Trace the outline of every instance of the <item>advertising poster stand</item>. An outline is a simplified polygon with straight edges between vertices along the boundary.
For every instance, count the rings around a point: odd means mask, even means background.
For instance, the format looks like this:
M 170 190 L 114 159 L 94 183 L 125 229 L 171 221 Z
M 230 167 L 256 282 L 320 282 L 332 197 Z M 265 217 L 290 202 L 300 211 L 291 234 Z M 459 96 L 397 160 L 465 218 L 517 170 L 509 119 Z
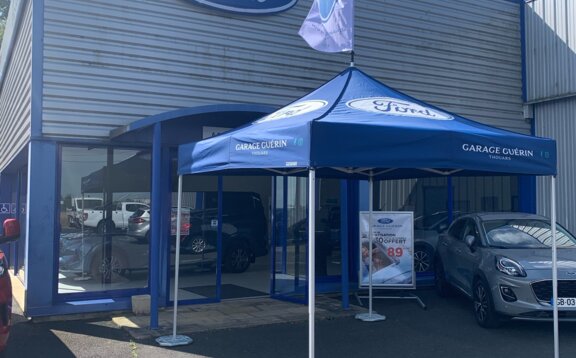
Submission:
M 424 302 L 416 294 L 405 291 L 416 289 L 416 280 L 413 257 L 414 244 L 413 225 L 413 212 L 400 212 L 368 211 L 360 212 L 359 223 L 360 232 L 359 249 L 359 289 L 355 295 L 359 304 L 362 305 L 361 298 L 369 298 L 369 315 L 372 310 L 372 298 L 385 299 L 414 299 L 422 308 L 426 309 Z M 368 290 L 368 297 L 359 293 L 366 289 Z M 378 289 L 378 295 L 371 294 L 374 288 Z M 383 294 L 386 289 L 387 293 Z

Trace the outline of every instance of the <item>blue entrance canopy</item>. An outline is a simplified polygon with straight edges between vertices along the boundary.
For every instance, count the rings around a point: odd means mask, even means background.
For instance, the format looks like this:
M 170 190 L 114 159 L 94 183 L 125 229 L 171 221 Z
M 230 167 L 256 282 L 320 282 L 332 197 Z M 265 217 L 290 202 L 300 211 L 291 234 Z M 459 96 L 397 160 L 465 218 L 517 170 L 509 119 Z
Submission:
M 352 177 L 365 178 L 370 172 L 374 178 L 410 178 L 443 175 L 465 176 L 518 174 L 537 175 L 556 175 L 556 146 L 554 140 L 525 135 L 485 125 L 443 110 L 395 90 L 379 82 L 358 69 L 350 67 L 316 90 L 277 111 L 250 124 L 209 139 L 179 146 L 179 174 L 205 173 L 224 174 L 254 174 L 260 170 L 271 174 L 306 175 L 307 169 L 314 168 L 318 177 Z

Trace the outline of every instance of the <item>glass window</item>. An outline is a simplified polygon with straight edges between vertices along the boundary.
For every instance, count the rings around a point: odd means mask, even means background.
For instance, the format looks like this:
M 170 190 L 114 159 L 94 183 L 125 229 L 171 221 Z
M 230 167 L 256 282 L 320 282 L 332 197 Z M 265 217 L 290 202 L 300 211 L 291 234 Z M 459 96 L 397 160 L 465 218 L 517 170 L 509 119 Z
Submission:
M 460 241 L 463 237 L 463 231 L 466 226 L 465 227 L 466 221 L 467 220 L 460 220 L 456 222 L 450 227 L 449 231 L 449 235 L 454 238 Z
M 139 209 L 150 208 L 150 187 L 151 165 L 149 152 L 131 149 L 63 146 L 61 152 L 61 178 L 59 256 L 59 293 L 77 293 L 95 291 L 147 287 L 148 281 L 149 241 L 148 243 L 149 217 L 142 215 L 132 222 L 132 217 Z

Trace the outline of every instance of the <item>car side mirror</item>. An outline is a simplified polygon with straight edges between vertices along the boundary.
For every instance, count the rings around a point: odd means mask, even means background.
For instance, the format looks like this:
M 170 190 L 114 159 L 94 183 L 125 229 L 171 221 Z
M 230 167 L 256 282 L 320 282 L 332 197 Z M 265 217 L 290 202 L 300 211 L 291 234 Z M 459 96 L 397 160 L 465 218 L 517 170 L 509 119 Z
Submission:
M 476 240 L 475 236 L 471 235 L 466 235 L 466 236 L 464 240 L 467 246 L 472 250 L 475 242 Z
M 20 235 L 20 225 L 18 220 L 13 218 L 9 218 L 4 221 L 3 226 L 3 234 L 0 238 L 0 244 L 2 244 L 14 241 L 18 239 Z
M 448 227 L 448 225 L 446 224 L 440 224 L 437 229 L 437 232 L 440 233 L 444 232 Z

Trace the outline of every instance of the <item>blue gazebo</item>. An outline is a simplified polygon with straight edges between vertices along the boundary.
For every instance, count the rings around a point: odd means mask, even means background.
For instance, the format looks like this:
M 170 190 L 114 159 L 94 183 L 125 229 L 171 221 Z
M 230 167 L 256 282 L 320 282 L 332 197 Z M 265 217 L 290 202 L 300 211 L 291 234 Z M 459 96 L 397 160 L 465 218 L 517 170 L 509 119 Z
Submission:
M 309 227 L 308 280 L 310 352 L 314 350 L 314 282 L 315 234 L 314 223 L 315 177 L 369 179 L 371 193 L 373 179 L 395 179 L 438 176 L 487 176 L 517 174 L 551 176 L 554 197 L 554 177 L 556 173 L 556 145 L 555 140 L 524 135 L 482 124 L 445 111 L 386 86 L 355 67 L 350 67 L 314 91 L 273 113 L 242 127 L 199 142 L 180 145 L 178 157 L 179 191 L 181 191 L 182 176 L 190 174 L 265 175 L 309 176 Z M 552 231 L 555 236 L 555 210 L 552 204 Z M 555 247 L 553 247 L 553 263 L 556 268 Z M 554 298 L 556 298 L 556 278 L 554 278 Z

